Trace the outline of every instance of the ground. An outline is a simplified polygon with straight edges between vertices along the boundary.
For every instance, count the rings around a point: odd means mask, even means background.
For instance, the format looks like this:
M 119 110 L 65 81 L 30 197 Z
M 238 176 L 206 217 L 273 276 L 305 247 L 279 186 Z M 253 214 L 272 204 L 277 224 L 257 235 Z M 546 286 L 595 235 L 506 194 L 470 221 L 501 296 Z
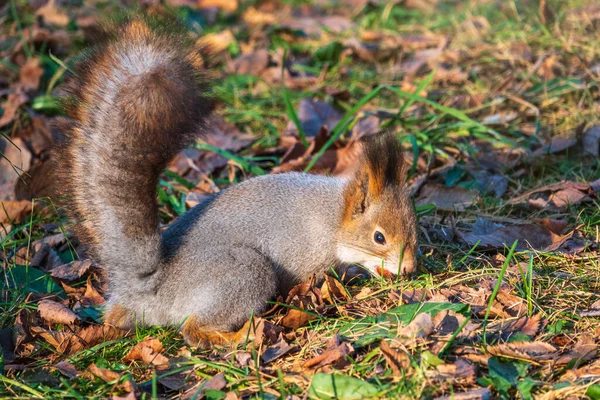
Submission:
M 202 351 L 186 347 L 176 327 L 140 327 L 129 333 L 101 324 L 107 281 L 101 265 L 88 257 L 54 195 L 62 182 L 51 177 L 51 124 L 60 114 L 61 83 L 82 50 L 94 44 L 99 22 L 116 15 L 117 2 L 14 0 L 0 6 L 0 93 L 2 97 L 0 167 L 2 282 L 0 286 L 2 365 L 0 396 L 31 398 L 91 397 L 162 398 L 451 398 L 600 398 L 600 271 L 598 253 L 600 150 L 600 6 L 590 1 L 373 1 L 233 1 L 199 0 L 148 1 L 137 5 L 142 11 L 176 15 L 205 50 L 205 61 L 217 103 L 207 136 L 178 156 L 161 177 L 158 193 L 162 223 L 166 225 L 208 195 L 255 175 L 296 170 L 338 175 L 347 173 L 355 160 L 357 139 L 381 129 L 392 129 L 404 143 L 410 185 L 420 219 L 419 271 L 413 278 L 365 278 L 334 274 L 296 287 L 287 298 L 278 298 L 265 315 L 255 316 L 244 345 Z

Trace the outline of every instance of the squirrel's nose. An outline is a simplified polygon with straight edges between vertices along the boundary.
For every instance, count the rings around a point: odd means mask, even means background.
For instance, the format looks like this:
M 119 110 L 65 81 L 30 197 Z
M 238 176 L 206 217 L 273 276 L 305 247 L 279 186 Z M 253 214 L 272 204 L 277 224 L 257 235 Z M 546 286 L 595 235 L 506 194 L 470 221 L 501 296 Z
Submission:
M 404 275 L 409 275 L 415 272 L 416 271 L 417 263 L 416 254 L 415 254 L 411 251 L 405 251 L 402 261 L 401 266 L 401 273 Z

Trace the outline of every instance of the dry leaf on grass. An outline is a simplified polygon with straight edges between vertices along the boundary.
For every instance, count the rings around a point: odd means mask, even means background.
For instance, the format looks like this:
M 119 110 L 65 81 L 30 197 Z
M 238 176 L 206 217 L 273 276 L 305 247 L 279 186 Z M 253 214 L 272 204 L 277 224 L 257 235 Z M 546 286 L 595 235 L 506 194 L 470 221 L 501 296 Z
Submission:
M 540 314 L 536 314 L 530 317 L 524 316 L 509 322 L 503 321 L 501 323 L 494 331 L 494 335 L 505 341 L 516 334 L 523 334 L 534 338 L 546 323 L 542 319 Z
M 435 330 L 438 334 L 442 335 L 446 335 L 453 334 L 460 326 L 466 319 L 463 315 L 450 310 L 439 312 L 432 318 L 432 322 Z
M 388 367 L 391 368 L 393 376 L 396 378 L 402 378 L 407 375 L 411 372 L 411 362 L 410 358 L 404 351 L 391 348 L 389 344 L 383 339 L 380 344 L 380 350 L 386 360 Z
M 534 208 L 559 211 L 563 211 L 567 209 L 569 205 L 577 205 L 591 199 L 594 192 L 590 185 L 586 183 L 573 182 L 569 181 L 563 181 L 561 182 L 544 186 L 527 192 L 517 197 L 510 200 L 508 204 L 517 204 L 523 206 L 529 206 Z
M 426 183 L 420 190 L 416 200 L 417 206 L 431 204 L 435 205 L 437 209 L 447 211 L 463 211 L 471 205 L 473 204 L 477 197 L 475 193 L 460 187 L 448 187 L 431 183 Z
M 584 132 L 582 139 L 584 151 L 596 157 L 600 157 L 600 126 L 594 126 Z
M 347 356 L 354 354 L 354 349 L 351 344 L 342 341 L 342 339 L 339 335 L 335 335 L 329 340 L 327 349 L 317 356 L 308 360 L 303 364 L 303 368 L 316 369 L 329 365 L 340 367 L 347 362 Z
M 455 363 L 449 364 L 442 364 L 435 367 L 435 369 L 426 371 L 425 375 L 427 378 L 437 382 L 442 382 L 449 381 L 454 384 L 461 384 L 459 385 L 471 384 L 475 382 L 477 369 L 474 365 L 460 358 Z
M 551 360 L 555 358 L 557 354 L 557 349 L 553 346 L 545 342 L 535 341 L 537 342 L 518 342 L 504 343 L 488 347 L 487 351 L 494 356 L 518 359 L 538 362 Z
M 307 137 L 316 137 L 322 126 L 326 126 L 329 133 L 341 119 L 341 114 L 330 105 L 328 103 L 317 101 L 313 101 L 306 98 L 300 100 L 298 107 L 297 116 L 304 132 Z M 293 121 L 289 121 L 285 134 L 298 136 L 298 131 L 296 126 Z
M 582 334 L 579 338 L 577 342 L 569 352 L 559 357 L 555 362 L 557 364 L 568 364 L 574 361 L 577 363 L 581 363 L 592 359 L 597 356 L 598 350 L 598 346 L 595 342 L 594 338 L 588 334 Z
M 580 368 L 569 370 L 563 375 L 563 379 L 569 380 L 586 379 L 597 379 L 600 374 L 600 360 L 597 360 L 592 363 L 586 366 Z
M 219 373 L 211 378 L 200 382 L 196 385 L 190 389 L 186 391 L 184 395 L 181 397 L 183 400 L 194 399 L 202 398 L 205 392 L 211 390 L 221 391 L 227 386 L 227 382 L 223 373 Z
M 165 365 L 169 363 L 169 359 L 161 354 L 163 348 L 161 343 L 158 339 L 151 337 L 145 339 L 141 342 L 134 346 L 124 358 L 123 361 L 133 361 L 140 360 L 149 365 Z
M 68 377 L 72 379 L 77 378 L 81 373 L 74 365 L 70 363 L 65 361 L 62 361 L 53 366 L 59 371 L 59 372 Z
M 416 339 L 428 337 L 433 331 L 434 327 L 432 317 L 427 313 L 420 313 L 405 327 L 398 326 L 397 338 L 393 340 L 405 344 L 413 343 Z
M 25 217 L 31 213 L 32 209 L 32 202 L 27 200 L 22 200 L 20 201 L 5 201 L 0 203 L 0 224 L 10 224 L 12 223 L 17 224 L 23 221 Z
M 65 10 L 57 6 L 56 0 L 49 0 L 43 7 L 39 8 L 36 12 L 36 16 L 42 17 L 46 24 L 54 25 L 60 27 L 65 27 L 69 22 L 69 17 L 65 11 Z
M 19 107 L 27 102 L 27 98 L 21 89 L 9 94 L 9 95 L 6 101 L 2 104 L 1 108 L 5 111 L 0 118 L 0 128 L 3 127 L 13 121 Z
M 69 325 L 74 323 L 80 319 L 75 313 L 68 308 L 62 304 L 51 300 L 42 300 L 38 305 L 38 310 L 42 318 L 47 322 L 53 324 L 65 324 Z
M 491 390 L 487 388 L 476 388 L 478 389 L 473 389 L 463 392 L 453 392 L 452 395 L 447 396 L 443 396 L 434 398 L 434 400 L 489 400 L 493 398 Z
M 327 303 L 333 304 L 339 301 L 346 301 L 350 299 L 350 297 L 342 284 L 335 278 L 325 273 L 325 279 L 323 284 L 321 288 L 321 292 L 323 300 L 329 302 Z
M 94 287 L 91 282 L 91 277 L 88 277 L 86 284 L 86 290 L 83 296 L 80 300 L 82 304 L 87 307 L 92 306 L 96 306 L 104 304 L 105 300 Z
M 539 223 L 535 224 L 505 225 L 500 224 L 478 217 L 470 232 L 466 233 L 459 231 L 456 233 L 470 246 L 474 246 L 477 244 L 481 247 L 491 249 L 495 248 L 500 249 L 512 246 L 515 240 L 519 240 L 516 250 L 521 251 L 531 249 L 545 251 L 551 251 L 558 250 L 568 239 L 572 238 L 574 231 L 564 235 L 557 234 Z
M 120 381 L 122 377 L 120 373 L 103 368 L 99 367 L 94 363 L 89 365 L 88 369 L 92 374 L 108 383 L 116 383 Z M 135 384 L 131 379 L 127 379 L 126 381 L 119 384 L 119 387 L 123 390 L 127 392 L 133 392 L 136 388 Z
M 40 63 L 38 58 L 30 58 L 21 68 L 19 72 L 19 82 L 22 88 L 27 91 L 30 90 L 36 90 L 39 88 L 40 80 L 44 72 L 44 70 L 40 67 Z
M 84 274 L 88 272 L 93 263 L 91 259 L 85 260 L 79 260 L 73 261 L 69 263 L 61 265 L 52 269 L 50 273 L 53 277 L 69 281 L 73 281 L 81 278 Z
M 268 364 L 288 354 L 299 350 L 298 346 L 291 346 L 281 337 L 277 342 L 267 348 L 262 354 L 261 358 L 264 364 Z
M 269 63 L 269 54 L 267 49 L 259 49 L 251 53 L 245 54 L 238 57 L 233 63 L 233 69 L 235 73 L 240 74 L 248 74 L 258 76 L 266 69 Z
M 29 329 L 32 335 L 41 337 L 59 352 L 67 355 L 71 355 L 94 346 L 100 343 L 119 338 L 124 336 L 129 332 L 111 326 L 103 325 L 91 325 L 76 332 L 69 330 L 54 331 L 45 329 L 38 326 L 31 326 Z

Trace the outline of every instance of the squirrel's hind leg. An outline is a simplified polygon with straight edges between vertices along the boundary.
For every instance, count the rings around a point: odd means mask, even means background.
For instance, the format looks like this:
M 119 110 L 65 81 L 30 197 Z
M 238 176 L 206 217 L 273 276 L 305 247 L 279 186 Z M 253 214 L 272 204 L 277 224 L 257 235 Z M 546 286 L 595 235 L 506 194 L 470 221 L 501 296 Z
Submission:
M 203 295 L 198 297 L 195 302 L 199 306 L 191 314 L 184 324 L 181 331 L 187 344 L 194 347 L 209 348 L 215 345 L 220 346 L 240 343 L 245 340 L 249 331 L 249 318 L 253 315 L 258 315 L 266 309 L 269 300 L 275 297 L 278 285 L 278 280 L 275 268 L 270 260 L 257 249 L 241 245 L 237 247 L 220 247 L 214 249 L 210 258 L 203 268 L 198 269 L 199 273 L 205 277 L 198 276 L 195 282 L 205 282 L 197 289 Z M 211 298 L 205 298 L 207 292 L 211 294 Z
M 105 312 L 104 316 L 104 320 L 105 324 L 114 326 L 121 329 L 133 329 L 135 326 L 134 319 L 134 315 L 132 311 L 123 306 L 119 304 L 115 304 L 108 307 Z

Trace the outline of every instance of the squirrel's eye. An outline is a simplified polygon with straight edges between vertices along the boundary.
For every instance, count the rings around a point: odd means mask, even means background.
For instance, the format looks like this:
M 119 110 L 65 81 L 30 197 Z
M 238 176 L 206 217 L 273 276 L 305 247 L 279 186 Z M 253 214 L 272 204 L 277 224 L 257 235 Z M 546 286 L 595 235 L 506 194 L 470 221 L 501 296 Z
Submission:
M 386 242 L 385 239 L 384 235 L 380 232 L 379 231 L 375 231 L 374 236 L 374 241 L 379 244 L 383 245 Z

